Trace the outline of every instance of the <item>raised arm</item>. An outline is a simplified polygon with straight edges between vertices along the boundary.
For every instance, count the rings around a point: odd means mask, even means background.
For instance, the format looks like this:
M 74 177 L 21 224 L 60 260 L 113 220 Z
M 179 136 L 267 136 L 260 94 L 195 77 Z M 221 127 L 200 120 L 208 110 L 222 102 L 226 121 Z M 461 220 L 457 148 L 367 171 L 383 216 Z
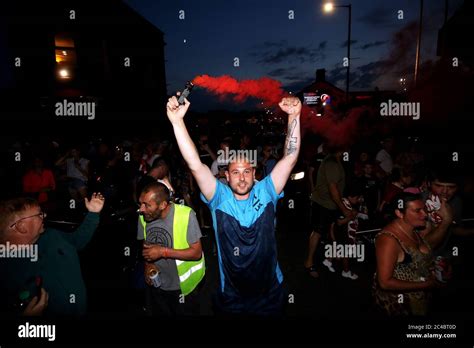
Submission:
M 70 156 L 70 152 L 68 151 L 65 155 L 60 158 L 55 162 L 55 166 L 60 167 L 64 165 L 66 161 L 66 159 Z
M 65 239 L 75 246 L 77 250 L 81 250 L 88 244 L 97 228 L 100 219 L 100 215 L 99 215 L 103 208 L 105 200 L 101 193 L 93 193 L 91 199 L 89 200 L 85 197 L 85 205 L 89 213 L 86 216 L 82 223 L 74 232 L 70 233 L 63 233 L 62 235 L 64 239 Z
M 354 219 L 357 215 L 357 213 L 355 210 L 351 210 L 346 207 L 345 206 L 342 200 L 342 196 L 341 193 L 338 188 L 336 183 L 330 181 L 329 186 L 329 192 L 332 199 L 344 215 L 344 216 L 350 220 Z
M 436 225 L 429 223 L 426 229 L 421 232 L 421 234 L 425 240 L 429 244 L 431 248 L 435 249 L 443 242 L 446 237 L 447 232 L 451 225 L 453 220 L 453 212 L 451 207 L 445 199 L 440 199 L 441 206 L 438 212 L 442 219 L 442 221 L 440 224 Z
M 302 105 L 300 100 L 296 97 L 286 97 L 288 98 L 283 98 L 279 105 L 284 112 L 288 114 L 288 131 L 285 143 L 284 154 L 282 158 L 277 163 L 271 173 L 271 177 L 277 194 L 281 193 L 293 169 L 297 162 L 301 142 L 300 123 L 300 117 Z
M 185 105 L 179 105 L 177 98 L 174 96 L 169 99 L 167 105 L 167 115 L 173 127 L 174 132 L 180 151 L 197 183 L 202 193 L 207 200 L 211 200 L 214 195 L 216 188 L 216 179 L 212 174 L 211 169 L 201 162 L 198 152 L 186 128 L 184 121 L 184 117 L 190 105 L 189 101 L 185 99 Z

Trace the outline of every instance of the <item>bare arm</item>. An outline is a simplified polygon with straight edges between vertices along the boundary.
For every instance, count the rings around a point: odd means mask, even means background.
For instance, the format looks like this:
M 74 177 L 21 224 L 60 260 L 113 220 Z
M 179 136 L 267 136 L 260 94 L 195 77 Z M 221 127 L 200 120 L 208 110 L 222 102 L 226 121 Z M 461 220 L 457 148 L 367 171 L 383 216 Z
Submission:
M 330 183 L 329 185 L 329 189 L 330 195 L 332 199 L 343 213 L 345 217 L 349 219 L 348 221 L 352 220 L 353 219 L 357 216 L 357 212 L 354 210 L 350 210 L 346 208 L 342 201 L 342 197 L 340 193 L 336 183 Z
M 214 195 L 216 188 L 216 179 L 208 167 L 201 162 L 198 152 L 188 132 L 184 121 L 184 117 L 190 105 L 189 101 L 185 100 L 185 105 L 179 105 L 177 99 L 174 95 L 167 103 L 167 115 L 172 124 L 174 132 L 180 151 L 197 183 L 202 193 L 207 200 L 211 200 Z
M 168 249 L 167 253 L 167 257 L 172 259 L 176 259 L 186 261 L 193 261 L 200 260 L 202 256 L 202 248 L 201 243 L 202 242 L 198 241 L 196 243 L 192 244 L 190 244 L 189 248 L 180 250 L 174 249 Z
M 63 166 L 66 160 L 69 156 L 69 152 L 68 151 L 65 155 L 60 158 L 55 162 L 55 166 L 59 167 Z
M 340 193 L 336 183 L 329 183 L 329 192 L 332 199 L 336 204 L 340 210 L 344 212 L 344 211 L 348 210 L 344 205 L 342 201 L 342 198 L 341 193 Z
M 189 245 L 189 248 L 183 249 L 175 249 L 159 246 L 161 245 L 155 245 L 143 244 L 143 256 L 146 261 L 155 261 L 162 258 L 182 260 L 185 261 L 195 261 L 201 259 L 202 255 L 202 247 L 199 239 L 197 242 Z
M 424 230 L 421 235 L 422 235 L 425 240 L 430 246 L 430 247 L 434 249 L 439 245 L 442 243 L 451 224 L 450 222 L 445 222 L 444 220 L 440 224 L 436 226 L 429 223 L 427 229 Z
M 441 199 L 441 206 L 438 214 L 442 217 L 442 221 L 439 225 L 435 226 L 430 223 L 428 224 L 428 228 L 423 231 L 422 235 L 425 240 L 432 248 L 436 248 L 440 244 L 442 243 L 451 224 L 453 219 L 453 214 L 452 209 L 447 202 L 443 199 Z
M 281 193 L 297 161 L 300 149 L 301 139 L 300 125 L 301 101 L 295 97 L 290 97 L 288 98 L 283 98 L 279 105 L 281 109 L 289 115 L 288 120 L 288 131 L 285 143 L 284 154 L 282 158 L 277 163 L 271 173 L 271 178 L 277 194 Z

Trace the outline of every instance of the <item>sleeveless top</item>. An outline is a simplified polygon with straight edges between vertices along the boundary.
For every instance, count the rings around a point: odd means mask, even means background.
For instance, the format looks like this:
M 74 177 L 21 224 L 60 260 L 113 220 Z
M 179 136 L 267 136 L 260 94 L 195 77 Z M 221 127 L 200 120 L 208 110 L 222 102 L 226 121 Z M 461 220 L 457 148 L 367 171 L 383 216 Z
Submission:
M 429 290 L 407 291 L 385 290 L 380 288 L 377 279 L 377 275 L 375 272 L 372 289 L 376 304 L 378 308 L 390 316 L 425 315 L 427 314 L 429 303 L 431 299 L 431 294 Z M 421 236 L 417 235 L 418 239 L 422 241 L 427 246 L 429 251 L 427 254 L 423 253 L 417 247 L 406 247 L 402 241 L 393 233 L 386 231 L 381 231 L 375 238 L 382 234 L 389 235 L 397 240 L 405 254 L 403 262 L 397 262 L 393 271 L 393 277 L 399 280 L 415 282 L 424 281 L 430 276 L 434 263 L 431 247 Z

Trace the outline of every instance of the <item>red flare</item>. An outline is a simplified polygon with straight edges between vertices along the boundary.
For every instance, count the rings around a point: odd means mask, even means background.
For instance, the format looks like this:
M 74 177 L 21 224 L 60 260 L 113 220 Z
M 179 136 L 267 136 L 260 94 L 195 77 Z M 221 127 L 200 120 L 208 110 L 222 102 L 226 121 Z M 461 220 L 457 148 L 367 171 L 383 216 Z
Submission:
M 264 106 L 271 106 L 277 104 L 285 94 L 282 88 L 280 82 L 266 77 L 255 80 L 245 80 L 239 81 L 227 75 L 225 75 L 218 77 L 212 77 L 208 75 L 199 75 L 192 82 L 196 85 L 207 89 L 212 93 L 223 97 L 229 94 L 234 94 L 233 100 L 240 103 L 251 97 L 262 100 Z
M 247 98 L 252 97 L 261 100 L 264 107 L 274 107 L 279 110 L 278 104 L 287 93 L 282 88 L 280 82 L 266 77 L 254 80 L 245 80 L 239 81 L 227 75 L 216 77 L 212 77 L 208 75 L 199 75 L 192 82 L 196 85 L 206 89 L 219 97 L 224 98 L 228 95 L 234 95 L 233 100 L 239 103 L 244 102 Z M 363 112 L 363 109 L 359 108 L 351 110 L 347 116 L 342 118 L 335 114 L 327 107 L 323 116 L 318 117 L 314 111 L 308 106 L 303 106 L 301 119 L 303 134 L 307 131 L 319 134 L 326 138 L 330 144 L 339 145 L 346 145 L 352 143 L 358 135 L 357 123 L 359 118 Z

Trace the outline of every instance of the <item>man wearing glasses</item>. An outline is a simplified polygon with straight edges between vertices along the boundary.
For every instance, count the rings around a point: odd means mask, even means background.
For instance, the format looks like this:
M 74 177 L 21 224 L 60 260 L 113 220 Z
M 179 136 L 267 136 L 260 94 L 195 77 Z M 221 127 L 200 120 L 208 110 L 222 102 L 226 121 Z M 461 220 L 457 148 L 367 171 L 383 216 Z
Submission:
M 94 193 L 90 200 L 85 199 L 85 204 L 88 212 L 82 224 L 72 233 L 66 233 L 50 228 L 45 229 L 43 222 L 46 215 L 41 209 L 37 201 L 30 198 L 18 198 L 0 202 L 0 244 L 4 248 L 14 246 L 37 248 L 38 252 L 38 259 L 34 259 L 6 253 L 0 263 L 0 312 L 15 312 L 20 315 L 34 316 L 39 315 L 58 315 L 77 316 L 84 315 L 86 311 L 86 290 L 81 272 L 78 251 L 85 247 L 90 240 L 99 223 L 99 214 L 104 205 L 104 197 L 99 193 Z M 25 303 L 25 308 L 19 305 L 20 300 Z

